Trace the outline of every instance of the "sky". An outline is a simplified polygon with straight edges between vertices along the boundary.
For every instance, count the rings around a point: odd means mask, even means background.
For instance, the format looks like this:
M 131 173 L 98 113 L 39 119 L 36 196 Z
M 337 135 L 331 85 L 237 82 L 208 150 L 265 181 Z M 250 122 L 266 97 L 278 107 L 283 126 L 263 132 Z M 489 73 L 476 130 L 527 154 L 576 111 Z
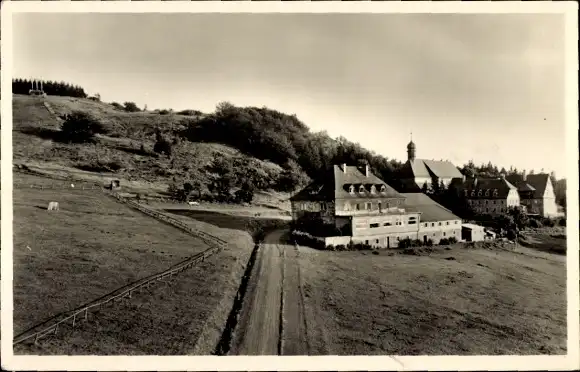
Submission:
M 178 14 L 88 14 L 29 13 L 13 15 L 13 75 L 17 77 L 64 81 L 80 85 L 90 94 L 99 93 L 105 102 L 132 101 L 150 108 L 195 109 L 211 113 L 219 102 L 228 101 L 238 106 L 264 106 L 297 116 L 313 131 L 326 131 L 333 137 L 342 136 L 388 158 L 407 160 L 406 147 L 411 135 L 416 145 L 418 158 L 449 160 L 459 166 L 472 159 L 478 164 L 490 161 L 500 167 L 514 165 L 517 169 L 555 171 L 557 176 L 565 175 L 565 71 L 564 15 L 554 14 Z

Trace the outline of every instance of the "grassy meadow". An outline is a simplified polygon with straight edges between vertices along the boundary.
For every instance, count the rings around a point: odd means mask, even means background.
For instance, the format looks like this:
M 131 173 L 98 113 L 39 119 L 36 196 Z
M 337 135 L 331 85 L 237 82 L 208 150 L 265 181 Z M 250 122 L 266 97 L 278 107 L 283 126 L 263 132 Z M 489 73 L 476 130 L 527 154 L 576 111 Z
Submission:
M 566 275 L 566 256 L 549 253 L 519 245 L 514 251 L 499 249 L 467 249 L 457 246 L 439 249 L 429 255 L 409 255 L 381 252 L 377 255 L 366 252 L 323 252 L 300 247 L 300 258 L 312 346 L 317 354 L 345 355 L 352 354 L 438 355 L 565 354 L 567 334 Z M 565 245 L 565 238 L 557 244 Z
M 14 192 L 14 327 L 15 335 L 48 318 L 81 305 L 140 278 L 159 272 L 207 248 L 205 243 L 182 231 L 131 209 L 96 191 L 64 190 L 17 188 Z M 41 341 L 40 346 L 22 345 L 16 348 L 15 353 L 66 354 L 170 354 L 191 352 L 202 333 L 208 334 L 207 339 L 212 340 L 219 335 L 222 324 L 213 314 L 217 307 L 224 307 L 224 294 L 238 289 L 239 272 L 243 269 L 252 247 L 249 235 L 237 237 L 229 247 L 203 264 L 181 274 L 173 285 L 162 284 L 151 288 L 151 293 L 134 295 L 132 300 L 104 310 L 89 317 L 89 322 L 71 332 L 64 327 L 55 338 L 50 337 Z M 59 183 L 56 181 L 15 173 L 15 183 Z M 49 212 L 45 209 L 49 201 L 59 201 L 61 211 Z

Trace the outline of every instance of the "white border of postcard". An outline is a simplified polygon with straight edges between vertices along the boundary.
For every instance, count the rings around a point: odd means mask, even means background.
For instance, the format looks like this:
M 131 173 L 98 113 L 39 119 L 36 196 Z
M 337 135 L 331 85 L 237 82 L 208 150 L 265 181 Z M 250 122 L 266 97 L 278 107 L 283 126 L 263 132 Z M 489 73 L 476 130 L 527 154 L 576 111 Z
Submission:
M 286 2 L 218 2 L 168 2 L 82 1 L 76 2 L 4 1 L 1 10 L 1 70 L 2 140 L 1 145 L 2 183 L 1 233 L 3 250 L 1 250 L 1 306 L 1 351 L 2 368 L 8 370 L 34 370 L 47 371 L 58 370 L 91 371 L 153 370 L 164 371 L 195 370 L 199 371 L 218 370 L 290 371 L 309 370 L 355 371 L 360 370 L 571 370 L 580 368 L 579 349 L 579 313 L 578 206 L 578 69 L 578 2 L 510 2 L 506 1 L 488 2 L 426 2 L 420 1 L 398 2 L 342 2 L 332 1 L 310 2 L 306 1 Z M 566 129 L 568 218 L 567 231 L 569 248 L 567 252 L 568 339 L 567 348 L 569 354 L 564 356 L 346 356 L 295 357 L 237 356 L 228 357 L 206 356 L 32 356 L 14 356 L 12 346 L 13 333 L 12 322 L 12 154 L 11 131 L 12 127 L 11 58 L 12 14 L 20 12 L 118 12 L 128 13 L 151 12 L 237 13 L 241 12 L 348 13 L 563 13 L 566 17 Z

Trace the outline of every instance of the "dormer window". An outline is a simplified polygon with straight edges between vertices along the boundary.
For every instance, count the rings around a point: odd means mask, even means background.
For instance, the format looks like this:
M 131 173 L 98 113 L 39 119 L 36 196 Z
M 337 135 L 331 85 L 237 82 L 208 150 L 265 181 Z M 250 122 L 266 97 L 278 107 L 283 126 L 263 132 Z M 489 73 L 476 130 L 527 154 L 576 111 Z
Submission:
M 386 191 L 386 187 L 385 185 L 381 185 L 380 187 L 380 191 L 381 193 L 385 193 Z
M 372 194 L 376 194 L 376 189 L 375 185 L 372 185 L 371 188 L 371 192 Z
M 498 190 L 496 189 L 494 189 L 493 194 L 494 197 L 497 197 L 498 195 Z
M 485 192 L 485 196 L 488 197 L 490 193 L 490 191 L 488 188 Z
M 471 195 L 471 197 L 474 197 L 475 195 L 475 190 L 472 190 Z
M 481 197 L 482 195 L 482 190 L 481 189 L 479 190 L 477 195 L 479 196 L 477 197 Z
M 468 195 L 468 190 L 464 190 L 464 193 L 467 198 Z
M 350 194 L 354 194 L 355 192 L 355 188 L 352 184 L 349 188 L 349 192 Z
M 359 187 L 359 193 L 365 193 L 366 190 L 365 189 L 363 185 L 362 185 L 360 186 Z

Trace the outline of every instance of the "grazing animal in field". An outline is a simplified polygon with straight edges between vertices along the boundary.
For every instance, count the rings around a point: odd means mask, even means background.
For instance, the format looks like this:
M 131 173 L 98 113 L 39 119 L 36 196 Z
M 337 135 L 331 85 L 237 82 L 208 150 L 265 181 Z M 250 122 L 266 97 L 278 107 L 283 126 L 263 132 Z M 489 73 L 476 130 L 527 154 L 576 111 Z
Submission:
M 75 187 L 74 184 L 71 183 L 71 188 L 74 188 Z
M 59 206 L 58 202 L 49 202 L 47 210 L 59 210 Z
M 188 203 L 190 206 L 199 205 L 199 202 L 188 202 Z

